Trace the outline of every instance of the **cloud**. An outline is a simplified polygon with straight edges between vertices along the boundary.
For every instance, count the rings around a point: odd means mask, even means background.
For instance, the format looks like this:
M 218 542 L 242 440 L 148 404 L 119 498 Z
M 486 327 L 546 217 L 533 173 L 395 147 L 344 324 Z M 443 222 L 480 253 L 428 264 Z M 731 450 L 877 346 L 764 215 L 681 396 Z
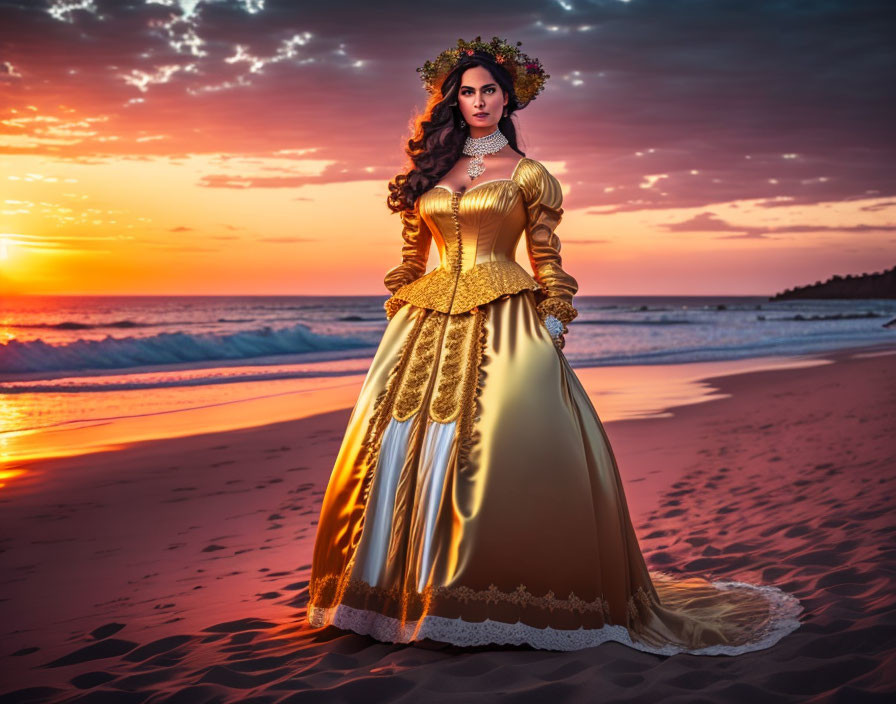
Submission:
M 295 188 L 307 185 L 326 185 L 359 181 L 386 180 L 395 176 L 395 171 L 387 169 L 376 169 L 372 172 L 366 167 L 359 168 L 344 164 L 331 164 L 324 167 L 320 173 L 309 175 L 300 173 L 284 176 L 263 176 L 251 174 L 208 174 L 201 177 L 199 185 L 210 188 L 227 188 L 238 189 L 261 188 Z M 290 173 L 288 169 L 278 168 L 275 170 Z
M 12 0 L 4 5 L 0 22 L 15 29 L 8 54 L 18 78 L 0 71 L 4 103 L 19 112 L 0 112 L 0 153 L 52 154 L 61 157 L 218 153 L 269 155 L 279 150 L 317 148 L 320 157 L 338 164 L 377 164 L 373 178 L 391 178 L 403 162 L 408 120 L 426 100 L 415 68 L 456 41 L 444 31 L 462 16 L 473 16 L 479 26 L 502 26 L 502 36 L 523 42 L 523 50 L 541 59 L 551 77 L 543 94 L 518 117 L 524 150 L 538 160 L 565 162 L 566 207 L 601 213 L 689 207 L 760 200 L 767 209 L 835 201 L 892 199 L 896 194 L 896 146 L 891 133 L 896 117 L 896 98 L 884 88 L 896 62 L 896 47 L 891 40 L 892 4 L 887 0 L 753 3 L 742 0 L 711 4 L 702 0 L 554 3 L 526 0 L 426 5 L 425 21 L 412 3 L 297 3 L 286 0 L 161 0 L 141 3 L 106 0 L 56 0 L 48 4 Z M 47 133 L 52 122 L 9 123 L 30 104 L 38 116 L 61 123 L 85 116 L 106 116 L 80 133 Z M 210 187 L 290 187 L 287 180 L 232 179 L 209 174 L 203 182 Z M 332 170 L 325 175 L 334 184 L 348 179 Z M 137 141 L 147 135 L 166 135 L 164 140 Z
M 205 247 L 194 245 L 168 244 L 144 244 L 145 249 L 150 249 L 168 251 L 172 251 L 184 253 L 213 253 L 222 251 L 219 248 Z
M 258 239 L 255 241 L 279 244 L 288 244 L 304 242 L 320 241 L 320 238 L 285 237 L 263 237 Z
M 580 244 L 584 245 L 597 244 L 603 244 L 611 242 L 613 240 L 598 238 L 562 238 L 562 244 Z
M 712 212 L 705 212 L 694 216 L 686 220 L 675 223 L 668 223 L 659 225 L 668 232 L 735 232 L 739 234 L 723 236 L 715 239 L 782 239 L 781 235 L 826 232 L 842 233 L 844 232 L 861 233 L 878 231 L 883 232 L 896 232 L 896 224 L 873 224 L 837 225 L 791 224 L 779 227 L 738 226 L 719 218 Z
M 0 81 L 9 81 L 22 78 L 22 76 L 10 61 L 2 61 L 0 64 Z

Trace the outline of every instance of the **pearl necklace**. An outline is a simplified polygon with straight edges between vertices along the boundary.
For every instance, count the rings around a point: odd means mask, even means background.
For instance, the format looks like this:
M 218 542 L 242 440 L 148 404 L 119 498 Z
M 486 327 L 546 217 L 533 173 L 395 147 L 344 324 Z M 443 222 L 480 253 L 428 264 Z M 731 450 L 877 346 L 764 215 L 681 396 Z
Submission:
M 472 181 L 478 177 L 485 171 L 485 167 L 483 163 L 483 156 L 489 154 L 495 153 L 509 143 L 506 137 L 501 133 L 498 128 L 494 132 L 483 137 L 475 138 L 471 136 L 467 137 L 463 150 L 463 154 L 473 157 L 468 165 L 467 170 Z

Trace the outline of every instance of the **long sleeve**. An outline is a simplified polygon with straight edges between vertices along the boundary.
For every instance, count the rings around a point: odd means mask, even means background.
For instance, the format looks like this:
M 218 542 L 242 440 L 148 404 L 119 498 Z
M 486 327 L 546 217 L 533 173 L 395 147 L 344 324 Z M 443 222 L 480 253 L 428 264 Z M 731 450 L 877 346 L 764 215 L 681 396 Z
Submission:
M 393 294 L 403 286 L 421 277 L 425 272 L 432 240 L 432 234 L 429 228 L 419 214 L 419 210 L 416 206 L 412 211 L 402 211 L 400 216 L 403 224 L 402 234 L 403 242 L 401 253 L 402 262 L 388 271 L 385 276 L 384 283 L 387 289 Z M 401 303 L 393 296 L 384 304 L 389 318 L 401 307 Z
M 526 237 L 527 250 L 535 279 L 543 289 L 537 294 L 539 312 L 542 318 L 552 314 L 566 325 L 579 314 L 573 305 L 573 298 L 578 290 L 578 282 L 562 268 L 561 244 L 555 230 L 562 217 L 562 191 L 559 181 L 538 161 L 529 159 L 522 183 L 527 212 Z

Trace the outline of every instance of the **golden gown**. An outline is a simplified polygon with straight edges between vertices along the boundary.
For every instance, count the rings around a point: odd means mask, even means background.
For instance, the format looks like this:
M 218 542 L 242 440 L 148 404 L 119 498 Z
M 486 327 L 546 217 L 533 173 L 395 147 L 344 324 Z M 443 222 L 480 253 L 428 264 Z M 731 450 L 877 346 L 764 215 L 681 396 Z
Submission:
M 307 619 L 315 627 L 330 625 L 399 644 L 427 638 L 456 645 L 527 644 L 538 649 L 575 650 L 613 640 L 650 653 L 734 654 L 767 648 L 798 627 L 799 600 L 775 587 L 674 577 L 647 569 L 634 532 L 614 454 L 591 401 L 542 320 L 549 312 L 566 324 L 578 314 L 572 303 L 578 282 L 561 268 L 560 243 L 555 231 L 563 213 L 561 184 L 539 161 L 523 157 L 510 178 L 480 182 L 460 194 L 438 185 L 418 198 L 413 211 L 403 213 L 402 263 L 388 272 L 384 281 L 392 295 L 385 305 L 389 321 L 354 408 L 323 499 L 313 556 Z M 514 260 L 523 231 L 534 277 Z M 433 238 L 440 254 L 439 266 L 424 275 Z

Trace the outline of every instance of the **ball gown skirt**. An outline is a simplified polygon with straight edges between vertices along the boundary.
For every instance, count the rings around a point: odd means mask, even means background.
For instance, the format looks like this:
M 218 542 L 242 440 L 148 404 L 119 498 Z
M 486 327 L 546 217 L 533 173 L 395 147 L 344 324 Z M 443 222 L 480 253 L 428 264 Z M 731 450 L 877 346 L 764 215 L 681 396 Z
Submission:
M 539 649 L 574 650 L 614 641 L 654 654 L 732 655 L 767 648 L 798 627 L 802 607 L 795 597 L 772 586 L 678 577 L 648 570 L 633 529 L 617 464 L 604 427 L 578 378 L 538 315 L 533 291 L 526 288 L 457 315 L 405 304 L 390 320 L 354 408 L 322 504 L 313 559 L 307 619 L 315 627 L 331 625 L 389 642 L 406 643 L 426 638 L 457 645 L 526 644 Z

